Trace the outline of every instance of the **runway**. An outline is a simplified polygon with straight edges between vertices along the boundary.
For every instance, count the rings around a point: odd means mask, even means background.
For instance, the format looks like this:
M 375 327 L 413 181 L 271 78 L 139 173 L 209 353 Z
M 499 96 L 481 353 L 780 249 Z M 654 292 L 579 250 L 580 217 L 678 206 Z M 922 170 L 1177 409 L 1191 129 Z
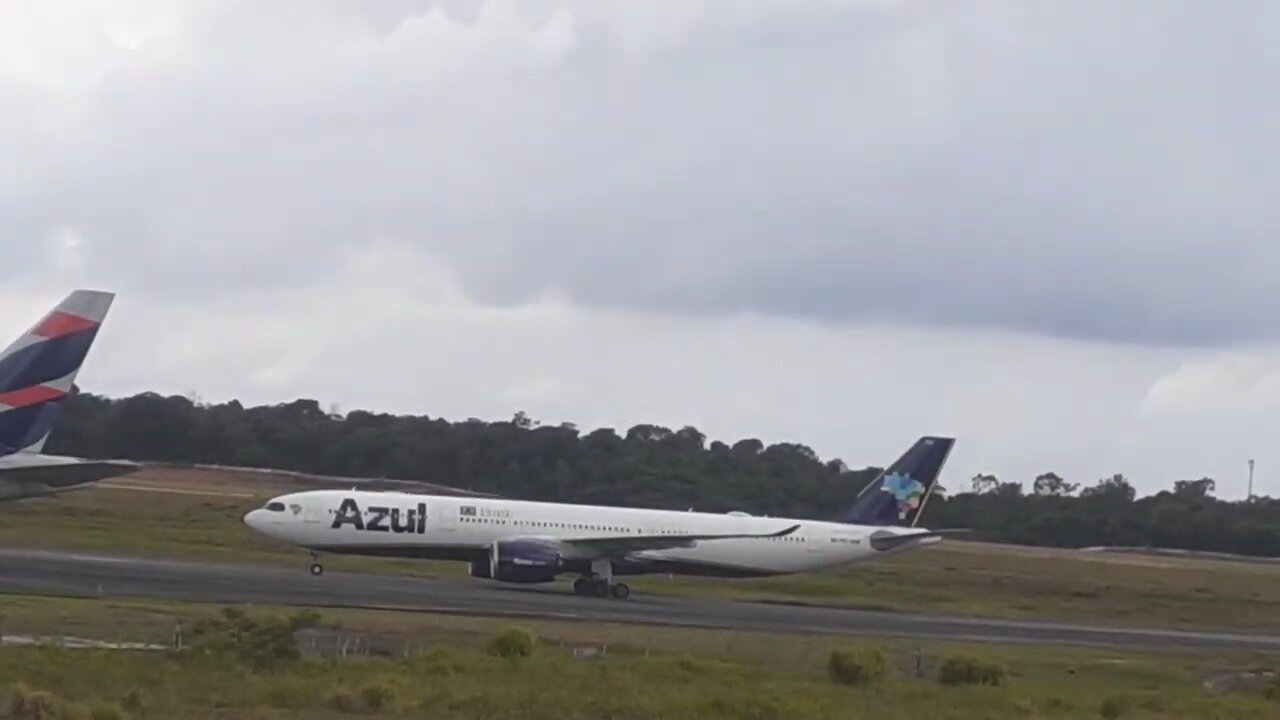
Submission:
M 887 636 L 980 641 L 1058 643 L 1145 648 L 1195 647 L 1280 652 L 1280 636 L 1165 631 L 918 615 L 714 600 L 673 598 L 634 594 L 629 601 L 583 598 L 555 589 L 508 586 L 478 581 L 417 578 L 330 572 L 313 578 L 300 563 L 297 569 L 244 565 L 198 563 L 38 551 L 0 550 L 0 592 L 97 597 L 143 597 L 221 603 L 265 603 L 317 607 L 395 609 L 485 615 L 542 617 L 554 619 L 651 624 L 762 631 Z

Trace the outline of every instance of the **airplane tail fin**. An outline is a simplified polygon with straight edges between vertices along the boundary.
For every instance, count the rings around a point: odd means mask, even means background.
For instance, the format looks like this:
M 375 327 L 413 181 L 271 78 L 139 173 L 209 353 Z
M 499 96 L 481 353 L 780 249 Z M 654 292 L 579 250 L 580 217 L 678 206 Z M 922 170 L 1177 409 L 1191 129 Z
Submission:
M 114 293 L 76 289 L 0 354 L 0 455 L 41 451 L 73 387 L 74 381 L 114 299 Z
M 914 527 L 930 495 L 955 441 L 952 437 L 922 437 L 913 446 L 860 493 L 842 520 L 847 523 L 861 525 Z

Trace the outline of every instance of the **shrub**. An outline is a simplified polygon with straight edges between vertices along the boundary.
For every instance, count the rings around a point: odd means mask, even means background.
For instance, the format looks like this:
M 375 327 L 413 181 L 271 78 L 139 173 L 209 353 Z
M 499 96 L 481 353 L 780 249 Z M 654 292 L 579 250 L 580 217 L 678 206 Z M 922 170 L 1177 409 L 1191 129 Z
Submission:
M 295 631 L 318 621 L 318 614 L 302 612 L 288 618 L 270 618 L 257 621 L 236 608 L 225 608 L 219 618 L 201 621 L 193 627 L 191 649 L 195 653 L 232 657 L 256 670 L 267 670 L 301 658 L 294 636 Z
M 436 647 L 428 651 L 417 654 L 408 663 L 415 673 L 433 676 L 449 676 L 465 674 L 474 670 L 482 659 L 477 655 L 449 647 Z
M 21 683 L 11 686 L 11 693 L 8 716 L 14 720 L 88 720 L 90 713 L 83 705 L 62 699 L 50 692 L 35 690 Z
M 140 690 L 135 688 L 126 693 L 120 702 L 123 708 L 131 712 L 137 712 L 143 710 L 144 706 L 143 697 Z
M 1098 711 L 1099 716 L 1105 720 L 1116 720 L 1122 717 L 1132 709 L 1133 705 L 1132 700 L 1126 696 L 1118 695 L 1113 695 L 1104 699 L 1101 704 Z
M 360 711 L 360 703 L 356 696 L 350 691 L 343 689 L 336 689 L 329 697 L 327 703 L 330 709 L 343 713 L 353 714 Z
M 361 687 L 360 696 L 365 708 L 375 711 L 384 709 L 390 705 L 394 695 L 393 691 L 391 687 L 383 683 L 374 682 Z
M 15 683 L 10 690 L 9 715 L 16 720 L 42 720 L 46 718 L 52 718 L 57 706 L 57 698 L 50 693 L 33 689 L 23 683 Z
M 859 685 L 882 681 L 889 673 L 889 664 L 883 652 L 874 648 L 854 648 L 845 650 L 835 650 L 830 654 L 828 662 L 828 674 L 833 681 L 847 685 Z
M 511 628 L 496 636 L 491 642 L 489 648 L 489 654 L 498 657 L 527 657 L 532 654 L 536 641 L 534 633 L 522 628 Z
M 946 659 L 941 665 L 938 678 L 939 682 L 948 685 L 985 685 L 998 686 L 1005 682 L 1007 675 L 1007 671 L 1002 665 L 974 657 L 963 655 L 954 655 Z
M 296 612 L 290 616 L 289 621 L 290 626 L 294 631 L 318 627 L 321 623 L 322 617 L 318 611 L 312 608 L 307 608 Z
M 1044 713 L 1057 714 L 1062 714 L 1074 708 L 1073 704 L 1060 697 L 1053 696 L 1046 699 L 1041 703 L 1041 708 Z

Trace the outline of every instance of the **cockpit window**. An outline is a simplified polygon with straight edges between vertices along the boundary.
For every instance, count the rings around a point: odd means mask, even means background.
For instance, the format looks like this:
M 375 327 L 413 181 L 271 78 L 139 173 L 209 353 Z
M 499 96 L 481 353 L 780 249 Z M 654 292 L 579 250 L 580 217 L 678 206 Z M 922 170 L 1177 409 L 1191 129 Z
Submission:
M 281 502 L 271 502 L 266 505 L 266 510 L 274 512 L 283 512 L 285 509 L 285 505 Z

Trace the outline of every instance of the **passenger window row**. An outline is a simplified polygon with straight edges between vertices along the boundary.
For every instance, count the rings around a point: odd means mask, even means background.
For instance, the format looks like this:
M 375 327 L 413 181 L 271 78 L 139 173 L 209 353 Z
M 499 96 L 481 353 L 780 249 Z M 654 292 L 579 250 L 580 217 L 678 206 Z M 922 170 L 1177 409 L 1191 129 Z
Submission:
M 580 530 L 620 533 L 643 533 L 639 529 L 611 526 L 606 526 L 587 524 L 514 520 L 509 522 L 517 526 L 537 528 Z M 462 522 L 506 525 L 509 521 L 483 518 L 461 518 Z M 794 542 L 803 543 L 809 540 L 803 536 L 787 536 L 778 538 L 767 538 L 774 542 Z M 683 530 L 658 530 L 655 534 L 664 535 L 687 535 L 695 533 Z
M 590 524 L 572 523 L 543 522 L 537 521 L 522 521 L 516 520 L 515 525 L 522 526 L 540 528 L 572 529 L 577 530 L 587 530 L 603 532 L 623 533 L 640 532 L 637 530 L 615 526 L 606 526 Z

